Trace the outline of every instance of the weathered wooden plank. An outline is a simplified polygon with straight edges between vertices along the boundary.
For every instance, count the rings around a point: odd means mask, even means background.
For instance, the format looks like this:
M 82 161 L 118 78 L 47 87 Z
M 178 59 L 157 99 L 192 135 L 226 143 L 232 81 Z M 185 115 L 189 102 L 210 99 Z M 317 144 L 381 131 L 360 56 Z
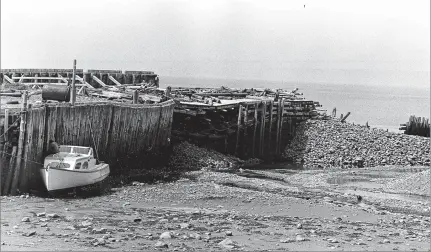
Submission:
M 255 153 L 256 137 L 257 132 L 258 118 L 258 103 L 255 103 L 254 112 L 254 127 L 253 136 L 252 153 L 252 157 L 255 157 Z
M 3 194 L 9 194 L 10 189 L 14 175 L 14 171 L 13 167 L 15 167 L 16 158 L 17 150 L 17 146 L 13 146 L 12 149 L 11 155 L 10 156 L 8 173 L 6 179 L 5 184 L 3 188 Z
M 266 110 L 267 102 L 265 101 L 263 101 L 263 105 L 261 119 L 261 138 L 260 149 L 260 153 L 261 157 L 263 157 L 265 148 L 265 132 L 266 124 L 265 126 Z
M 240 104 L 238 112 L 237 127 L 237 133 L 236 142 L 235 151 L 235 155 L 238 156 L 240 139 L 241 125 L 242 120 L 243 106 L 241 105 Z
M 23 94 L 23 101 L 21 111 L 22 111 L 21 116 L 19 135 L 17 156 L 16 165 L 12 182 L 11 189 L 11 195 L 16 195 L 19 183 L 20 174 L 23 155 L 24 142 L 26 131 L 26 121 L 27 111 L 26 113 L 27 107 L 28 91 L 26 90 Z
M 30 108 L 28 109 L 26 120 L 27 120 L 26 125 L 25 136 L 23 149 L 23 172 L 22 172 L 19 184 L 19 188 L 21 192 L 27 192 L 28 190 L 28 180 L 30 173 L 29 175 L 28 170 L 27 168 L 32 164 L 29 164 L 30 157 L 32 156 L 32 152 L 31 154 L 32 149 L 34 128 L 33 122 L 38 120 L 39 119 L 34 117 L 36 113 L 38 115 L 37 111 Z M 34 140 L 37 141 L 37 139 Z

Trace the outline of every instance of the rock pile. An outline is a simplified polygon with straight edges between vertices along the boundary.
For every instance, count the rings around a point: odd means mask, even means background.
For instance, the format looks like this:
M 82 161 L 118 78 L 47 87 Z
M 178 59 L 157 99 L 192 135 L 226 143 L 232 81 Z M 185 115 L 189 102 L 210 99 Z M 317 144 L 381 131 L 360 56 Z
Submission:
M 307 167 L 318 167 L 322 168 L 333 167 L 363 167 L 361 166 L 371 167 L 381 165 L 430 165 L 430 149 L 429 138 L 392 133 L 379 129 L 369 129 L 363 126 L 346 123 L 342 123 L 337 120 L 309 120 L 300 124 L 291 143 L 286 148 L 283 157 L 298 163 L 302 163 Z
M 228 156 L 213 150 L 202 148 L 187 142 L 183 142 L 173 147 L 173 152 L 170 159 L 169 164 L 171 168 L 183 170 L 212 170 L 223 169 L 236 168 L 244 162 L 237 158 L 232 156 Z
M 419 195 L 426 196 L 431 196 L 431 173 L 430 169 L 421 172 L 415 173 L 405 178 L 398 179 L 394 181 L 389 183 L 385 186 L 385 190 L 397 193 L 406 193 Z

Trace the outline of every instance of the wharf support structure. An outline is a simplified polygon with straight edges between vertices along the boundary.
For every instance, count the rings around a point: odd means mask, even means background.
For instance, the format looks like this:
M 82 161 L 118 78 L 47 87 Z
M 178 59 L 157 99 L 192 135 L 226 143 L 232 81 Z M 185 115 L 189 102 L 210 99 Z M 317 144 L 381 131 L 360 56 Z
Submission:
M 317 116 L 316 106 L 321 106 L 317 103 L 309 100 L 294 100 L 280 99 L 276 100 L 271 99 L 241 99 L 227 105 L 203 106 L 196 106 L 195 104 L 181 103 L 176 105 L 174 113 L 174 118 L 172 128 L 172 137 L 174 142 L 188 141 L 202 147 L 213 149 L 226 154 L 234 155 L 242 159 L 255 158 L 259 158 L 266 161 L 275 161 L 280 160 L 283 152 L 288 143 L 293 137 L 297 126 L 300 122 Z
M 144 174 L 155 168 L 162 166 L 168 161 L 174 102 L 170 100 L 159 104 L 141 105 L 114 103 L 79 103 L 72 107 L 69 103 L 49 104 L 38 106 L 30 106 L 21 112 L 21 122 L 17 125 L 20 130 L 14 134 L 4 134 L 1 140 L 2 190 L 2 195 L 9 194 L 16 195 L 18 191 L 25 194 L 30 189 L 42 190 L 43 186 L 39 171 L 42 167 L 50 139 L 62 145 L 70 145 L 91 146 L 95 150 L 96 158 L 110 165 L 111 175 L 128 175 L 132 172 L 136 174 Z M 2 119 L 1 135 L 16 122 L 16 115 L 9 115 L 9 111 L 6 110 Z

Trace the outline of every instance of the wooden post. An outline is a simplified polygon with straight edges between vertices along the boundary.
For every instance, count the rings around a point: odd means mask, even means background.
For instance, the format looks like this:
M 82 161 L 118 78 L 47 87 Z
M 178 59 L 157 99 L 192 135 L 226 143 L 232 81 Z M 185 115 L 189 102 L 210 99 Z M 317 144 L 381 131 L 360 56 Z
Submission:
M 26 89 L 23 94 L 23 104 L 21 110 L 21 114 L 20 127 L 18 143 L 18 149 L 17 153 L 15 170 L 11 188 L 11 195 L 16 195 L 20 176 L 20 171 L 22 160 L 23 154 L 24 140 L 25 134 L 26 114 L 27 104 L 28 92 Z
M 3 188 L 3 194 L 5 195 L 9 193 L 10 186 L 12 182 L 14 169 L 13 170 L 14 166 L 16 160 L 17 146 L 13 146 L 12 151 L 10 158 L 9 165 L 8 173 L 6 179 L 5 184 Z M 8 151 L 7 149 L 6 151 Z
M 279 143 L 280 127 L 281 108 L 281 101 L 282 100 L 278 99 L 277 115 L 277 119 L 276 124 L 277 124 L 276 131 L 276 139 L 275 150 L 275 154 L 278 155 Z
M 268 136 L 269 135 L 268 143 L 269 149 L 268 147 L 268 152 L 271 156 L 271 146 L 272 148 L 271 143 L 272 133 L 273 117 L 273 105 L 274 101 L 272 100 L 270 101 L 269 116 L 270 116 L 269 121 L 269 132 Z
M 285 150 L 281 150 L 282 138 L 283 123 L 284 109 L 285 98 L 282 98 L 281 101 L 281 107 L 280 112 L 281 110 L 280 114 L 281 112 L 280 119 L 281 119 L 280 122 L 280 127 L 279 144 L 278 148 L 279 152 L 278 154 L 279 154 L 283 151 Z
M 242 147 L 243 154 L 247 153 L 248 139 L 246 136 L 248 129 L 247 122 L 248 124 L 248 109 L 249 105 L 247 104 L 245 105 L 244 122 L 243 124 L 244 126 L 242 139 L 244 144 L 243 145 L 243 149 Z
M 171 97 L 171 86 L 169 86 L 166 88 L 165 95 L 167 97 Z
M 262 105 L 261 122 L 261 129 L 260 146 L 260 155 L 262 158 L 264 151 L 264 147 L 265 129 L 265 123 L 266 105 L 266 101 L 265 101 L 262 103 L 263 107 Z
M 5 113 L 4 126 L 4 138 L 5 142 L 8 142 L 8 134 L 7 130 L 9 127 L 9 109 L 5 109 Z
M 72 82 L 71 93 L 71 97 L 70 101 L 72 106 L 76 105 L 75 104 L 76 98 L 76 89 L 75 85 L 76 75 L 76 59 L 74 59 L 73 64 L 73 69 Z
M 252 157 L 255 157 L 255 152 L 256 136 L 257 131 L 258 115 L 258 103 L 255 103 L 254 114 L 254 129 L 253 138 L 252 153 Z
M 243 106 L 241 105 L 240 104 L 238 113 L 237 128 L 237 136 L 235 150 L 235 156 L 237 156 L 240 154 L 238 153 L 239 147 L 239 139 L 241 127 L 241 122 Z
M 134 90 L 133 95 L 133 104 L 138 104 L 138 100 L 139 96 L 138 90 Z

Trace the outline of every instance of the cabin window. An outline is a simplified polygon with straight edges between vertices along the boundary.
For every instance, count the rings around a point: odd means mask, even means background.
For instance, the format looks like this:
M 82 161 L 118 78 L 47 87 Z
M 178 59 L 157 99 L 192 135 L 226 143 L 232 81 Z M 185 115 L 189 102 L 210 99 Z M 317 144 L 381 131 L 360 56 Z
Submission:
M 49 167 L 54 168 L 70 168 L 70 164 L 61 162 L 62 163 L 58 162 L 52 162 L 48 164 Z
M 82 166 L 82 169 L 88 169 L 88 162 L 84 162 Z
M 81 163 L 76 163 L 75 168 L 76 169 L 80 169 L 81 167 Z

